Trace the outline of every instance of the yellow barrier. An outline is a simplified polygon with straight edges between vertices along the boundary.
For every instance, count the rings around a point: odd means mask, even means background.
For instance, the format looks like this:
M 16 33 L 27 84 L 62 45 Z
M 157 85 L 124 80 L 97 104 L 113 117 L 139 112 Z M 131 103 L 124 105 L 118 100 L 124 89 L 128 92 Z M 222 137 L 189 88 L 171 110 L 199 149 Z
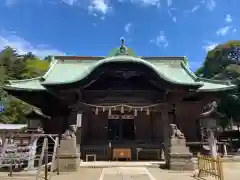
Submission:
M 216 159 L 214 158 L 213 157 L 200 155 L 200 153 L 199 152 L 197 156 L 198 162 L 198 168 L 199 172 L 198 175 L 199 177 L 204 176 L 210 176 L 215 177 L 215 178 L 220 180 L 224 180 L 223 171 L 222 162 L 220 157 L 218 156 Z

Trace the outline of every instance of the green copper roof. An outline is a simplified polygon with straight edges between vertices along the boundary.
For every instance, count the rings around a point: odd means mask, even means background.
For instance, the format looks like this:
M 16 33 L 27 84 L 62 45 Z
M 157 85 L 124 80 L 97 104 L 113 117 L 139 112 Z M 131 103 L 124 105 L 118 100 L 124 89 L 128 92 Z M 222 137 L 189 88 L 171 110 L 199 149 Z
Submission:
M 231 82 L 225 81 L 212 80 L 206 79 L 198 78 L 198 81 L 202 84 L 204 85 L 198 89 L 198 91 L 203 92 L 203 91 L 207 92 L 212 91 L 222 91 L 226 90 L 235 89 L 236 87 L 236 85 L 229 83 Z
M 116 56 L 112 57 L 109 57 L 102 60 L 96 61 L 79 61 L 81 62 L 73 61 L 66 61 L 63 63 L 56 63 L 53 69 L 50 71 L 43 77 L 46 80 L 42 83 L 45 85 L 50 84 L 63 84 L 76 82 L 81 80 L 87 76 L 97 68 L 104 64 L 112 62 L 123 62 L 127 63 L 128 62 L 139 63 L 144 65 L 150 68 L 162 78 L 165 80 L 175 84 L 186 85 L 199 85 L 199 83 L 195 81 L 194 77 L 188 74 L 185 69 L 181 67 L 183 62 L 179 61 L 167 61 L 155 60 L 147 61 L 140 58 L 128 56 Z M 64 76 L 61 75 L 64 73 Z
M 203 79 L 198 77 L 190 70 L 188 66 L 184 61 L 184 57 L 178 58 L 180 57 L 167 57 L 145 58 L 149 60 L 144 60 L 144 56 L 143 58 L 124 55 L 117 55 L 119 56 L 108 57 L 101 60 L 75 60 L 73 56 L 73 60 L 56 60 L 51 66 L 48 72 L 42 77 L 33 79 L 17 81 L 10 81 L 10 85 L 6 86 L 7 88 L 27 90 L 45 90 L 44 86 L 51 85 L 65 84 L 69 84 L 74 82 L 79 81 L 91 74 L 94 70 L 104 64 L 112 62 L 127 63 L 135 63 L 142 64 L 148 67 L 153 71 L 161 78 L 173 84 L 184 85 L 199 86 L 198 91 L 219 91 L 223 90 L 232 89 L 236 87 L 236 86 L 226 81 L 216 81 Z
M 5 85 L 5 89 L 19 90 L 34 91 L 42 91 L 46 90 L 44 86 L 42 85 L 41 84 L 40 79 L 42 78 L 38 77 L 40 78 L 35 78 L 23 80 L 15 80 L 9 81 L 9 84 Z

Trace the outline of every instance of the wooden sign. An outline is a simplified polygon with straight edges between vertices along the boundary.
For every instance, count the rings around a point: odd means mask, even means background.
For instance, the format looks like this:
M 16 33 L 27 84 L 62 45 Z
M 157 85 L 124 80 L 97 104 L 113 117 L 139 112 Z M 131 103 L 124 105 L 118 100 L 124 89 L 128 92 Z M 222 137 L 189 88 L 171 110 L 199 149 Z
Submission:
M 81 127 L 82 125 L 82 115 L 83 114 L 79 113 L 78 112 L 77 117 L 76 123 L 77 127 Z
M 109 118 L 107 119 L 134 119 L 134 115 L 111 115 L 107 117 Z

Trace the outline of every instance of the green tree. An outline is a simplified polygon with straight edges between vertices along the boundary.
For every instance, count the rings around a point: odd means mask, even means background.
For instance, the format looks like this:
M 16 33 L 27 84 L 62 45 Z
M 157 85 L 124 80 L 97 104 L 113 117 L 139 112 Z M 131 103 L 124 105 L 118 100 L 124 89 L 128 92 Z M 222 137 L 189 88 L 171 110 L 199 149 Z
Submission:
M 30 52 L 25 55 L 20 56 L 15 50 L 8 46 L 3 49 L 0 53 L 0 100 L 4 105 L 4 112 L 0 113 L 0 123 L 26 123 L 26 119 L 25 114 L 30 111 L 31 106 L 18 99 L 15 98 L 7 94 L 2 88 L 4 84 L 7 80 L 12 79 L 18 80 L 21 79 L 32 78 L 36 77 L 41 76 L 48 70 L 49 61 L 41 60 L 36 56 Z
M 230 41 L 228 42 L 223 44 L 219 44 L 217 47 L 212 50 L 208 52 L 202 67 L 199 68 L 196 72 L 197 75 L 206 78 L 225 80 L 229 80 L 233 82 L 234 83 L 239 84 L 240 68 L 240 66 L 237 61 L 233 61 L 229 56 L 233 49 L 233 47 L 238 48 L 236 47 L 240 47 L 240 41 Z M 231 119 L 229 118 L 233 118 L 233 120 L 237 120 L 240 116 L 240 95 L 238 90 L 236 93 L 225 93 L 221 95 L 220 99 L 220 103 L 218 107 L 219 112 L 220 112 L 225 115 L 225 118 L 221 121 L 226 121 L 221 123 L 227 125 L 227 120 Z

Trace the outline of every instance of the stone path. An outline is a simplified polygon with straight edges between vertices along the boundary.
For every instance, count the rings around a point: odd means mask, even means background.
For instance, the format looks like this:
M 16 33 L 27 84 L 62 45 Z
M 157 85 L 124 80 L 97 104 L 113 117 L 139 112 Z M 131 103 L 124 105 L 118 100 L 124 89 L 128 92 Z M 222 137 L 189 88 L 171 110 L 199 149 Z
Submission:
M 55 174 L 52 178 L 52 180 L 81 180 L 79 179 L 88 180 L 158 180 L 162 179 L 167 180 L 195 180 L 192 176 L 192 172 L 175 172 L 166 170 L 162 170 L 158 168 L 154 167 L 111 167 L 107 168 L 80 168 L 78 172 L 66 173 L 61 172 L 59 176 Z M 240 163 L 230 163 L 228 164 L 224 164 L 224 168 L 225 180 L 238 180 L 240 176 Z M 15 173 L 14 172 L 13 177 L 8 177 L 6 173 L 0 171 L 0 180 L 35 180 L 34 173 L 27 172 Z M 204 177 L 204 179 L 208 180 L 212 180 L 215 178 L 208 177 Z
M 156 180 L 156 178 L 151 175 L 147 169 L 148 168 L 142 167 L 117 167 L 113 168 L 103 168 L 103 169 L 99 178 L 99 180 L 133 180 L 137 179 L 142 180 Z
M 80 168 L 79 172 L 65 173 L 60 173 L 60 175 L 54 175 L 51 180 L 81 180 L 79 179 L 88 180 L 157 180 L 161 179 L 168 180 L 194 180 L 192 179 L 194 178 L 190 177 L 191 173 L 173 173 L 169 175 L 167 171 L 163 170 L 161 170 L 157 168 L 135 167 L 114 167 L 110 168 Z M 0 173 L 0 179 L 3 180 L 35 180 L 34 174 L 29 174 L 25 172 L 21 172 L 23 173 L 14 173 L 13 177 L 9 177 L 8 178 L 7 173 Z

